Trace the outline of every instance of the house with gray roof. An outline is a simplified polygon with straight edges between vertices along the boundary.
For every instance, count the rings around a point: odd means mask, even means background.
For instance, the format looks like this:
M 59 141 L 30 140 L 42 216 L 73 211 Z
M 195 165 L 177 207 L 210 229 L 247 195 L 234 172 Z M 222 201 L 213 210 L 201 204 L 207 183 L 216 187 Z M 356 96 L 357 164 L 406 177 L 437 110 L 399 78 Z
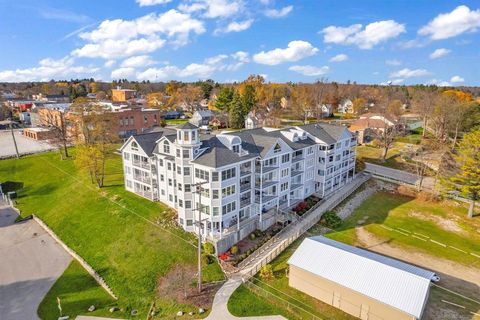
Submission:
M 325 199 L 354 178 L 356 138 L 346 127 L 321 123 L 288 127 L 280 129 L 266 127 L 232 132 L 222 132 L 216 135 L 200 134 L 198 125 L 187 123 L 172 129 L 160 128 L 156 131 L 130 137 L 121 148 L 123 159 L 126 189 L 154 201 L 161 201 L 178 212 L 177 221 L 185 230 L 195 232 L 200 228 L 204 237 L 216 245 L 218 254 L 224 252 L 255 229 L 266 229 L 277 221 L 279 212 L 288 210 L 312 194 Z

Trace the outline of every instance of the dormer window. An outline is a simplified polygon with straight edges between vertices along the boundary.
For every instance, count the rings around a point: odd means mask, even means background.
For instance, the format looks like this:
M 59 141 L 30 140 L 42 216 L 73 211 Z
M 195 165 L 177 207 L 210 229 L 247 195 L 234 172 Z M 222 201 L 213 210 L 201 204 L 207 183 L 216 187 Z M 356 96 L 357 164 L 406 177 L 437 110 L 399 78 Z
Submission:
M 132 141 L 131 145 L 131 149 L 134 151 L 138 151 L 138 144 L 134 141 Z
M 274 148 L 274 153 L 278 153 L 281 152 L 281 146 L 277 143 Z
M 184 133 L 184 141 L 187 142 L 189 141 L 189 133 L 190 132 L 186 131 Z
M 237 153 L 238 155 L 240 152 L 240 145 L 233 145 L 232 148 L 233 152 Z
M 163 149 L 164 153 L 170 153 L 170 146 L 168 142 L 169 141 L 165 141 L 163 145 Z

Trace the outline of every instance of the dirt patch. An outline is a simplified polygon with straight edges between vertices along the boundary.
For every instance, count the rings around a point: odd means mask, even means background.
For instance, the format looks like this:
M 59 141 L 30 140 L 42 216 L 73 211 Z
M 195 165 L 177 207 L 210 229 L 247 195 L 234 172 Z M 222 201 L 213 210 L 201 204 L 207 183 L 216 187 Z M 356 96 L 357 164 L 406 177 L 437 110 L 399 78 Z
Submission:
M 177 265 L 174 269 L 164 276 L 159 278 L 158 283 L 158 294 L 162 297 L 169 297 L 181 304 L 185 304 L 194 305 L 199 308 L 208 309 L 212 306 L 214 296 L 222 284 L 220 283 L 204 285 L 202 293 L 198 293 L 195 283 L 196 268 L 192 266 Z
M 444 230 L 453 232 L 458 233 L 464 234 L 465 232 L 455 221 L 431 214 L 427 215 L 414 211 L 410 211 L 408 214 L 409 217 L 415 218 L 426 221 L 430 221 L 434 223 Z
M 417 265 L 424 268 L 435 271 L 441 278 L 439 285 L 474 299 L 480 296 L 480 269 L 466 266 L 444 259 L 435 257 L 424 253 L 404 249 L 391 244 L 389 240 L 380 239 L 368 231 L 363 227 L 356 227 L 356 233 L 358 241 L 358 245 L 372 251 Z M 471 315 L 466 317 L 461 310 L 459 311 L 454 307 L 450 307 L 440 301 L 436 300 L 428 302 L 425 314 L 425 319 L 472 319 Z M 480 304 L 477 308 L 480 309 Z

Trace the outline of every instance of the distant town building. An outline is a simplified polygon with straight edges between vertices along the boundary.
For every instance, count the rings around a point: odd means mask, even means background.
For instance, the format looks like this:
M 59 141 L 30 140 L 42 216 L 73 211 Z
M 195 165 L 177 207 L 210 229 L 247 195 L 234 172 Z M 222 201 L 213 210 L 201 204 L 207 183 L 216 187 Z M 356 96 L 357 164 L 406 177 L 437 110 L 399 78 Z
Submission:
M 125 102 L 136 97 L 136 90 L 128 89 L 122 89 L 119 85 L 116 89 L 112 89 L 112 96 L 111 98 L 113 102 Z

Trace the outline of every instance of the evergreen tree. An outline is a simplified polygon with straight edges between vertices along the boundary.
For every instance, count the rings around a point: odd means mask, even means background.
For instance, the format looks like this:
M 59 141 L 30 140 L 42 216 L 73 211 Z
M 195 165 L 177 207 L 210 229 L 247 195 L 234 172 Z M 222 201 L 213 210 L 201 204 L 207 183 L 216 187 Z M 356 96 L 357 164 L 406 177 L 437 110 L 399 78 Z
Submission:
M 230 127 L 235 129 L 239 129 L 244 127 L 245 115 L 243 107 L 243 102 L 241 97 L 238 92 L 234 92 L 233 97 L 231 101 L 228 106 L 229 114 L 229 123 Z
M 459 171 L 451 180 L 464 196 L 471 200 L 468 212 L 468 217 L 472 219 L 474 212 L 475 202 L 480 199 L 480 130 L 476 130 L 465 135 L 460 145 L 459 143 L 457 161 L 461 166 Z
M 220 91 L 215 103 L 215 108 L 221 111 L 229 111 L 229 107 L 233 99 L 234 95 L 234 89 L 229 87 L 223 87 Z
M 244 92 L 242 96 L 243 111 L 246 116 L 255 106 L 257 102 L 257 101 L 255 93 L 255 89 L 253 85 L 246 85 L 245 88 Z

